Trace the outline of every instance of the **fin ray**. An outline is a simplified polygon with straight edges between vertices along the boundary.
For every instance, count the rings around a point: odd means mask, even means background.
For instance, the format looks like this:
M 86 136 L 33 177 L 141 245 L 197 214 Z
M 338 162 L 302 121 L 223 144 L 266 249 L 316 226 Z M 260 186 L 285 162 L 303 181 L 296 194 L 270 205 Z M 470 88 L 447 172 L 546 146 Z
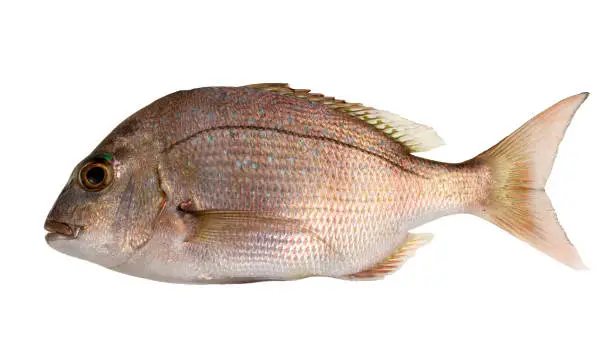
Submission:
M 398 115 L 385 111 L 378 110 L 374 108 L 362 105 L 361 103 L 351 103 L 316 93 L 312 93 L 307 89 L 294 89 L 285 83 L 263 83 L 259 84 L 252 84 L 245 87 L 274 92 L 283 95 L 291 96 L 326 105 L 334 110 L 363 120 L 374 127 L 386 133 L 389 137 L 402 145 L 409 153 L 427 151 L 445 144 L 439 136 L 431 127 L 411 121 Z
M 329 241 L 316 232 L 306 226 L 301 220 L 276 216 L 272 214 L 258 213 L 246 211 L 231 211 L 206 210 L 202 211 L 187 211 L 196 218 L 195 229 L 188 242 L 194 243 L 225 242 L 231 234 L 250 232 L 263 232 L 273 235 L 278 234 L 303 235 L 326 246 L 332 251 L 336 251 Z
M 587 97 L 589 93 L 583 93 L 568 98 L 557 103 L 533 118 L 499 143 L 477 157 L 473 161 L 487 165 L 490 170 L 492 181 L 488 198 L 482 208 L 477 209 L 475 213 L 500 227 L 512 235 L 526 242 L 538 250 L 575 269 L 586 269 L 576 249 L 560 225 L 550 200 L 543 189 L 551 171 L 559 145 L 574 114 Z
M 416 233 L 414 234 L 409 234 L 408 238 L 404 244 L 388 257 L 371 268 L 349 275 L 343 277 L 344 279 L 363 280 L 375 280 L 380 279 L 397 271 L 405 262 L 409 258 L 415 255 L 416 250 L 429 243 L 432 239 L 434 235 L 427 233 Z

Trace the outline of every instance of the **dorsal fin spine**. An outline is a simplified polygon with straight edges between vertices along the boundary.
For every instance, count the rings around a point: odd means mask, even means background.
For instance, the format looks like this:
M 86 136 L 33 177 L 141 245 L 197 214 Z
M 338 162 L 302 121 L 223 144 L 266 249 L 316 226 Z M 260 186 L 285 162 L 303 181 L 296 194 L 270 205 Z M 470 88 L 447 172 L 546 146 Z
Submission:
M 441 138 L 437 135 L 433 129 L 427 126 L 410 121 L 404 118 L 386 111 L 381 111 L 371 107 L 366 106 L 360 103 L 351 103 L 332 97 L 328 97 L 318 93 L 310 93 L 310 89 L 292 89 L 287 83 L 264 83 L 260 84 L 252 84 L 244 87 L 274 92 L 279 94 L 307 100 L 311 102 L 325 105 L 335 111 L 347 114 L 365 121 L 365 122 L 388 135 L 389 137 L 402 144 L 406 149 L 408 153 L 429 150 L 444 144 Z

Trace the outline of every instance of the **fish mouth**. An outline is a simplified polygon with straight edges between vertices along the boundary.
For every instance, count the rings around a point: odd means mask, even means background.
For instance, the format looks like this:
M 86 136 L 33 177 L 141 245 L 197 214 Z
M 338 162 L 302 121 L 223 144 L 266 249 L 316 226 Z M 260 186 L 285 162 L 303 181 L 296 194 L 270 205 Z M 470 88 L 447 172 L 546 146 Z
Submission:
M 49 232 L 46 236 L 48 240 L 63 239 L 76 239 L 81 231 L 87 228 L 83 225 L 75 225 L 57 221 L 51 220 L 46 220 L 44 226 L 45 230 Z

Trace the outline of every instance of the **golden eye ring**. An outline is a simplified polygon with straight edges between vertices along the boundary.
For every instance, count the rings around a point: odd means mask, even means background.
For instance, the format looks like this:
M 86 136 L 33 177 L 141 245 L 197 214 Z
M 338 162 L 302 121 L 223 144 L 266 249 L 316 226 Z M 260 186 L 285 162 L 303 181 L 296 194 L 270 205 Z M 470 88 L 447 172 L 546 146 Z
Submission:
M 82 167 L 80 171 L 79 176 L 80 183 L 83 188 L 88 191 L 96 192 L 104 189 L 110 185 L 113 180 L 113 174 L 111 168 L 108 164 L 101 162 L 89 162 Z

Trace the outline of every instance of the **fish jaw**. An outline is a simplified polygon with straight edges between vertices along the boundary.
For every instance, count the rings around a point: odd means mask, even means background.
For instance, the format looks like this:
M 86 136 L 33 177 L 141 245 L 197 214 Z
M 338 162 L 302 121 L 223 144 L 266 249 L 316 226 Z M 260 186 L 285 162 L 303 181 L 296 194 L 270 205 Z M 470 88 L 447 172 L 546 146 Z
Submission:
M 46 236 L 47 242 L 59 239 L 66 239 L 68 240 L 73 239 L 77 239 L 80 232 L 84 229 L 86 230 L 86 225 L 75 225 L 67 223 L 51 220 L 47 219 L 45 223 L 44 228 L 49 232 Z
M 121 263 L 129 256 L 129 252 L 121 252 L 111 251 L 107 242 L 103 234 L 97 230 L 95 225 L 75 224 L 55 216 L 51 213 L 44 223 L 44 228 L 47 232 L 45 239 L 46 243 L 53 249 L 66 255 L 80 259 L 89 261 L 104 267 L 111 267 Z

